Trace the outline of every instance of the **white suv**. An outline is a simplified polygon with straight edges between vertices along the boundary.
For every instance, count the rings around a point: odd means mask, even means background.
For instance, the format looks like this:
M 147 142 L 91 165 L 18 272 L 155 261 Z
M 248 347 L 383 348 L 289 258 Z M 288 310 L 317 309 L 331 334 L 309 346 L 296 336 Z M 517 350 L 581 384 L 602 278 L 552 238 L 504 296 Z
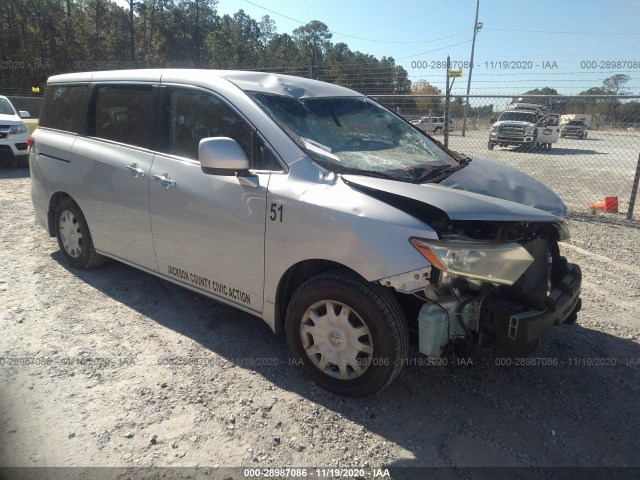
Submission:
M 5 160 L 16 160 L 19 166 L 27 167 L 29 163 L 29 151 L 27 141 L 29 134 L 29 130 L 21 119 L 30 117 L 29 112 L 23 111 L 18 112 L 6 96 L 0 96 L 0 161 Z

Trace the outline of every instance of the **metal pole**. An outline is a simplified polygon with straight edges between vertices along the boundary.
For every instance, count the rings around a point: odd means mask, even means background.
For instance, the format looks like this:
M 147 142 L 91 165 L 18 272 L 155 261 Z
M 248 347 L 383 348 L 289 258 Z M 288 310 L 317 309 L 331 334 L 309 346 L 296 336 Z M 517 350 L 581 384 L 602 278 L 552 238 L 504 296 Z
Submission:
M 475 43 L 476 39 L 479 9 L 479 0 L 477 0 L 477 4 L 475 20 L 473 27 L 473 36 L 471 54 L 468 79 L 466 96 L 466 100 L 463 117 L 462 136 L 465 137 L 466 129 L 467 109 L 468 109 L 470 90 L 471 80 L 473 67 Z
M 447 58 L 446 79 L 446 88 L 445 107 L 444 124 L 443 128 L 444 132 L 444 144 L 445 148 L 448 148 L 449 133 L 448 124 L 449 114 L 450 92 L 449 78 L 450 64 L 450 57 L 448 54 Z
M 637 192 L 640 181 L 640 155 L 639 155 L 633 184 L 631 194 L 627 216 L 627 220 L 632 220 L 633 215 L 634 207 L 636 200 Z

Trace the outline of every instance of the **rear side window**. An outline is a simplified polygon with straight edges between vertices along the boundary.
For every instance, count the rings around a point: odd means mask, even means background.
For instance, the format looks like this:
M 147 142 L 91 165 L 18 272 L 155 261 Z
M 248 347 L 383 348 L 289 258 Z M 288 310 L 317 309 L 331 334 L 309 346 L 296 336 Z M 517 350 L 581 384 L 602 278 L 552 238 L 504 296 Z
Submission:
M 130 145 L 148 148 L 150 144 L 151 120 L 150 116 L 151 108 L 151 86 L 125 85 L 98 86 L 94 98 L 89 120 L 89 135 L 100 138 Z
M 86 94 L 88 89 L 87 85 L 64 86 L 60 85 L 52 85 L 47 88 L 44 96 L 43 105 L 40 115 L 39 122 L 39 126 L 76 133 L 78 132 L 79 124 Z

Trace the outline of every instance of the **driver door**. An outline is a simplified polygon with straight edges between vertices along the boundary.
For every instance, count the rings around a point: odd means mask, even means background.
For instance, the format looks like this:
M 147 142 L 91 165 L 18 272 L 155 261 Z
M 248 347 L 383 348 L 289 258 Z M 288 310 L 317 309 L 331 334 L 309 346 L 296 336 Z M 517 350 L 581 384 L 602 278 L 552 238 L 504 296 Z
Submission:
M 559 140 L 560 122 L 560 114 L 548 114 L 541 119 L 538 123 L 538 133 L 536 142 L 542 144 L 548 144 L 555 143 Z
M 163 153 L 156 155 L 150 172 L 149 187 L 151 225 L 159 272 L 175 282 L 184 284 L 256 312 L 261 312 L 263 307 L 265 216 L 267 191 L 270 173 L 265 171 L 253 172 L 260 180 L 256 186 L 241 185 L 235 176 L 216 175 L 202 172 L 198 158 L 198 146 L 201 139 L 211 137 L 230 137 L 237 141 L 250 159 L 255 159 L 254 151 L 259 140 L 252 127 L 222 99 L 211 92 L 195 88 L 179 87 L 165 87 L 161 97 L 162 135 L 164 139 Z

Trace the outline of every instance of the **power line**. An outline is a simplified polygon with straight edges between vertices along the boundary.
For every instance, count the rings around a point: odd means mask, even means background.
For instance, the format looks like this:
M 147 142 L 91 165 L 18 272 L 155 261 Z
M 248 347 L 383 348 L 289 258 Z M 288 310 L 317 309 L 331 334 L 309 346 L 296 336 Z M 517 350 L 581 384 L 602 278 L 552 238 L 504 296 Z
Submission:
M 469 43 L 473 40 L 468 40 L 461 42 L 432 50 L 412 55 L 406 57 L 402 57 L 395 60 L 402 60 L 406 59 L 411 58 L 429 53 L 446 49 L 456 46 L 468 43 Z
M 453 4 L 447 3 L 444 7 L 440 8 L 418 15 L 412 17 L 407 19 L 398 21 L 390 24 L 388 24 L 361 32 L 358 34 L 370 33 L 370 32 L 388 28 L 396 25 L 421 18 L 428 15 L 432 15 L 433 13 L 438 12 L 444 10 L 449 10 L 453 7 L 465 2 L 467 0 L 462 0 L 458 2 Z
M 457 33 L 434 39 L 415 41 L 393 41 L 374 39 L 366 38 L 347 34 L 335 31 L 329 29 L 329 32 L 333 34 L 355 39 L 372 42 L 390 44 L 417 44 L 430 43 L 453 37 L 461 35 L 468 32 L 471 29 L 467 29 Z M 247 3 L 280 16 L 304 25 L 308 23 L 283 14 L 257 4 L 249 0 L 243 0 Z
M 539 33 L 554 34 L 564 34 L 587 35 L 640 35 L 640 32 L 591 32 L 569 31 L 559 31 L 537 30 L 510 29 L 506 29 L 486 27 L 486 30 L 502 31 L 509 32 Z

